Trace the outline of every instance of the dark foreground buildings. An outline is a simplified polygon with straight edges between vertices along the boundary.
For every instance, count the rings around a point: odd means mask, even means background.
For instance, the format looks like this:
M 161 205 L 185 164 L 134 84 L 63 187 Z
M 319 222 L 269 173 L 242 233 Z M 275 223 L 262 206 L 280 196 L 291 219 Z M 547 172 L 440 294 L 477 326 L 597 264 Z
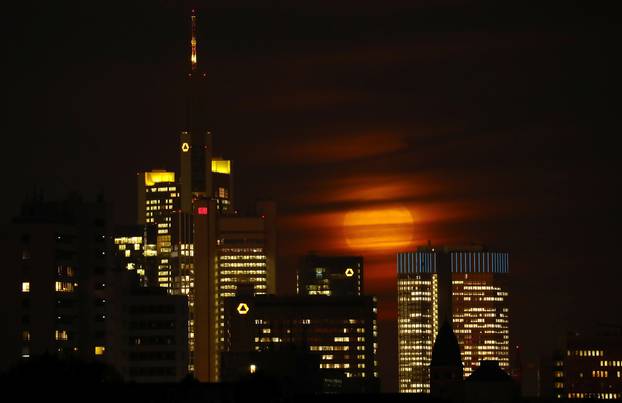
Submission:
M 7 226 L 2 243 L 4 262 L 0 294 L 2 310 L 3 339 L 0 343 L 3 369 L 24 359 L 47 352 L 65 356 L 75 356 L 85 360 L 104 360 L 109 347 L 108 338 L 110 333 L 108 317 L 107 290 L 111 255 L 109 245 L 110 224 L 108 204 L 101 199 L 94 202 L 86 202 L 75 196 L 60 202 L 51 202 L 36 198 L 23 204 L 20 215 Z
M 567 334 L 565 347 L 542 360 L 540 371 L 540 395 L 545 398 L 570 399 L 601 399 L 605 400 L 622 399 L 622 326 L 600 325 L 594 332 L 585 334 L 573 332 Z
M 226 302 L 224 311 L 225 325 L 223 363 L 234 363 L 232 355 L 284 352 L 288 349 L 294 354 L 314 354 L 318 362 L 322 380 L 320 390 L 346 392 L 377 392 L 379 388 L 378 372 L 376 358 L 377 340 L 376 310 L 374 297 L 365 296 L 337 297 L 281 296 L 262 296 L 229 298 Z M 233 374 L 242 371 L 252 372 L 261 369 L 259 364 L 242 361 L 240 368 L 223 368 L 223 373 Z
M 3 235 L 4 277 L 0 292 L 4 329 L 0 343 L 2 371 L 33 357 L 47 354 L 89 362 L 113 363 L 127 380 L 158 381 L 177 381 L 187 374 L 187 305 L 185 296 L 168 296 L 164 289 L 139 288 L 139 276 L 125 267 L 118 267 L 123 262 L 115 256 L 110 228 L 110 207 L 101 198 L 91 203 L 73 195 L 66 200 L 57 202 L 34 199 L 24 203 L 21 214 L 12 221 Z
M 441 327 L 433 345 L 431 361 L 429 366 L 430 376 L 431 397 L 445 402 L 484 402 L 511 403 L 519 400 L 520 396 L 519 384 L 513 380 L 511 376 L 500 368 L 498 360 L 482 360 L 472 373 L 464 379 L 463 372 L 464 367 L 458 340 L 447 319 Z

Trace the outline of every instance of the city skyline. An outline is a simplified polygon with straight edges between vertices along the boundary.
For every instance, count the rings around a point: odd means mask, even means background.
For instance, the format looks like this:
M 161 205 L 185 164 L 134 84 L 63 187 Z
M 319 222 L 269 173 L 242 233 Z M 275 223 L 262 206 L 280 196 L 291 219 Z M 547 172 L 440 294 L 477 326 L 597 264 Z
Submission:
M 205 7 L 206 44 L 198 58 L 207 64 L 215 148 L 236 163 L 236 208 L 247 211 L 256 197 L 275 199 L 283 216 L 279 217 L 280 262 L 279 287 L 291 292 L 295 277 L 293 258 L 314 251 L 365 256 L 367 293 L 379 296 L 381 373 L 396 371 L 385 363 L 395 359 L 391 330 L 396 312 L 394 254 L 427 243 L 483 243 L 512 252 L 514 321 L 532 320 L 530 306 L 545 307 L 535 324 L 554 328 L 544 342 L 519 329 L 513 341 L 525 346 L 528 364 L 566 329 L 609 318 L 615 305 L 613 255 L 606 247 L 617 239 L 606 219 L 614 206 L 612 175 L 615 155 L 601 143 L 597 129 L 607 127 L 606 83 L 608 78 L 606 42 L 592 26 L 601 16 L 584 17 L 580 8 L 572 3 L 554 19 L 553 9 L 541 9 L 542 20 L 531 16 L 526 7 L 503 14 L 496 25 L 485 18 L 502 10 L 483 5 L 460 17 L 465 7 L 450 1 L 434 7 L 410 7 L 399 2 L 378 10 L 365 3 L 356 12 L 344 6 L 317 5 L 296 10 L 278 6 L 248 9 L 216 5 Z M 31 131 L 38 141 L 27 144 L 16 135 L 8 141 L 14 152 L 7 163 L 26 162 L 20 183 L 11 182 L 15 198 L 2 204 L 8 220 L 17 210 L 16 206 L 34 187 L 49 188 L 66 181 L 63 191 L 95 192 L 102 188 L 108 200 L 116 205 L 118 224 L 133 223 L 135 173 L 160 168 L 177 171 L 177 137 L 184 124 L 180 103 L 188 29 L 183 7 L 160 3 L 151 8 L 42 9 L 57 19 L 73 17 L 78 36 L 35 13 L 26 26 L 10 27 L 27 32 L 16 44 L 39 40 L 46 46 L 34 55 L 24 55 L 27 67 L 16 74 L 14 117 L 7 122 L 12 132 Z M 580 297 L 583 284 L 573 278 L 588 265 L 602 276 L 599 289 L 574 318 L 567 306 Z M 432 18 L 412 33 L 408 19 L 392 15 L 397 9 L 421 24 L 425 15 Z M 225 26 L 236 17 L 249 25 L 235 32 Z M 322 33 L 310 29 L 315 17 L 328 26 Z M 262 28 L 254 19 L 271 18 L 275 28 Z M 465 32 L 450 32 L 445 24 L 464 28 Z M 120 24 L 110 31 L 107 18 Z M 9 48 L 19 57 L 22 51 L 15 45 Z M 484 32 L 489 23 L 495 36 Z M 380 11 L 380 22 L 372 17 Z

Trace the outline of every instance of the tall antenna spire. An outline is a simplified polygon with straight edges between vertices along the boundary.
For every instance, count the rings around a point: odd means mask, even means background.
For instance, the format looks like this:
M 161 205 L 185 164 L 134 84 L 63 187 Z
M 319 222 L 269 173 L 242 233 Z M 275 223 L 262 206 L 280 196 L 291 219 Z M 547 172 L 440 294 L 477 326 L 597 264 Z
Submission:
M 191 64 L 191 70 L 192 72 L 196 71 L 197 67 L 197 46 L 196 31 L 197 33 L 196 26 L 196 16 L 195 11 L 196 10 L 192 9 L 191 18 L 191 54 L 190 58 Z

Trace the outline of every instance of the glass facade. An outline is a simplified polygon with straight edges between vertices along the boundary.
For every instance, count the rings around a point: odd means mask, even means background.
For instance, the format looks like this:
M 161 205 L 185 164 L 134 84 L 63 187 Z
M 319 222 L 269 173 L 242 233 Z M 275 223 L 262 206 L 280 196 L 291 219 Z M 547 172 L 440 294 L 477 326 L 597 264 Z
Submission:
M 401 253 L 397 255 L 398 287 L 398 329 L 399 391 L 403 393 L 430 393 L 429 367 L 433 344 L 439 329 L 439 322 L 449 317 L 460 346 L 465 378 L 469 376 L 479 365 L 481 360 L 496 360 L 504 371 L 509 371 L 509 317 L 508 292 L 505 283 L 508 271 L 508 254 L 475 249 L 463 250 L 445 248 L 437 251 L 425 249 L 417 252 Z

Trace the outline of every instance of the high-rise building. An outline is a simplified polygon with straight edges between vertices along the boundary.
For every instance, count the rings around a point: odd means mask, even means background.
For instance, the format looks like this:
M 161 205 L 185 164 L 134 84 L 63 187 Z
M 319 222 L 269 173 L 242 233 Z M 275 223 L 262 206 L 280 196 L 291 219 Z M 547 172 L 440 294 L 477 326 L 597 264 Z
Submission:
M 622 399 L 622 329 L 619 325 L 613 326 L 599 325 L 595 332 L 588 334 L 571 332 L 567 335 L 565 348 L 553 355 L 551 364 L 546 369 L 551 373 L 540 375 L 542 397 L 553 397 L 561 399 L 600 399 L 604 400 L 617 399 Z
M 155 249 L 156 241 L 156 233 L 155 226 L 151 224 L 146 225 L 128 225 L 115 228 L 113 240 L 114 246 L 115 264 L 115 268 L 124 269 L 131 272 L 134 271 L 139 277 L 139 281 L 142 286 L 149 286 L 153 287 L 158 286 L 157 279 L 157 254 Z
M 234 214 L 235 212 L 233 204 L 234 197 L 233 174 L 233 161 L 216 157 L 212 157 L 212 196 L 216 201 L 217 211 L 222 214 Z
M 181 164 L 182 202 L 181 207 L 184 212 L 191 213 L 193 198 L 198 196 L 211 197 L 207 192 L 211 187 L 211 167 L 212 143 L 206 118 L 207 104 L 206 72 L 199 67 L 198 58 L 198 28 L 197 17 L 194 10 L 192 10 L 191 19 L 190 62 L 190 69 L 187 74 L 186 86 L 186 113 L 185 130 L 181 132 L 180 140 Z
M 0 295 L 5 329 L 0 345 L 3 367 L 33 356 L 48 353 L 64 356 L 74 356 L 87 361 L 107 359 L 106 352 L 109 347 L 108 290 L 109 269 L 111 265 L 110 232 L 110 206 L 101 198 L 94 202 L 86 202 L 75 195 L 61 202 L 44 201 L 38 198 L 24 203 L 21 213 L 8 227 L 6 242 L 2 242 L 4 261 L 4 276 L 0 286 Z
M 188 299 L 189 318 L 188 323 L 188 338 L 190 354 L 190 369 L 192 369 L 193 335 L 194 317 L 193 313 L 194 305 L 194 292 L 193 237 L 192 216 L 181 211 L 180 184 L 176 181 L 175 172 L 160 170 L 153 170 L 138 174 L 137 183 L 137 193 L 138 197 L 137 210 L 138 223 L 143 229 L 142 253 L 143 257 L 143 268 L 137 268 L 144 273 L 143 285 L 164 287 L 171 295 L 185 295 Z M 129 240 L 136 240 L 137 234 L 130 238 L 119 233 L 115 240 L 118 249 L 117 256 L 120 252 L 128 254 L 128 248 L 122 244 Z M 137 247 L 135 242 L 132 247 Z M 128 257 L 132 256 L 131 250 Z M 126 262 L 130 264 L 135 262 Z
M 367 392 L 378 391 L 378 374 L 376 358 L 377 342 L 376 312 L 375 299 L 369 296 L 351 296 L 320 298 L 313 296 L 285 296 L 260 295 L 231 297 L 226 300 L 224 306 L 225 329 L 223 351 L 234 353 L 242 353 L 272 351 L 280 346 L 294 345 L 300 350 L 316 354 L 319 358 L 320 370 L 339 375 L 342 386 L 340 390 L 346 392 Z
M 429 367 L 433 343 L 442 321 L 449 320 L 460 343 L 465 378 L 478 366 L 481 360 L 497 360 L 503 370 L 509 371 L 509 317 L 508 294 L 506 280 L 508 272 L 508 253 L 491 251 L 481 247 L 455 248 L 444 247 L 439 249 L 421 248 L 417 252 L 399 253 L 397 257 L 398 285 L 398 322 L 399 388 L 400 392 L 430 393 Z
M 138 206 L 137 212 L 138 224 L 154 226 L 156 231 L 155 245 L 144 244 L 146 256 L 155 254 L 157 262 L 157 284 L 161 287 L 172 290 L 178 288 L 175 283 L 179 281 L 180 275 L 178 268 L 173 263 L 171 255 L 174 243 L 173 236 L 175 232 L 173 223 L 179 213 L 180 207 L 179 187 L 175 179 L 175 173 L 161 170 L 154 170 L 149 172 L 139 173 L 137 182 Z
M 273 294 L 276 290 L 275 265 L 276 259 L 276 239 L 275 220 L 276 210 L 273 203 L 266 202 L 258 203 L 256 215 L 243 217 L 212 214 L 208 213 L 216 207 L 216 199 L 209 200 L 199 200 L 195 205 L 195 260 L 196 330 L 195 371 L 199 380 L 216 381 L 220 379 L 219 363 L 224 341 L 224 303 L 229 298 L 241 295 L 254 295 Z
M 188 334 L 187 330 L 188 314 L 187 297 L 182 295 L 171 295 L 161 287 L 140 286 L 139 277 L 135 271 L 115 272 L 111 302 L 110 320 L 115 323 L 111 337 L 111 347 L 109 352 L 111 361 L 126 381 L 158 383 L 167 382 L 178 382 L 188 374 Z
M 298 295 L 316 295 L 333 296 L 362 295 L 363 287 L 363 258 L 356 256 L 319 256 L 315 254 L 309 254 L 303 257 L 301 264 L 297 272 L 297 291 Z

